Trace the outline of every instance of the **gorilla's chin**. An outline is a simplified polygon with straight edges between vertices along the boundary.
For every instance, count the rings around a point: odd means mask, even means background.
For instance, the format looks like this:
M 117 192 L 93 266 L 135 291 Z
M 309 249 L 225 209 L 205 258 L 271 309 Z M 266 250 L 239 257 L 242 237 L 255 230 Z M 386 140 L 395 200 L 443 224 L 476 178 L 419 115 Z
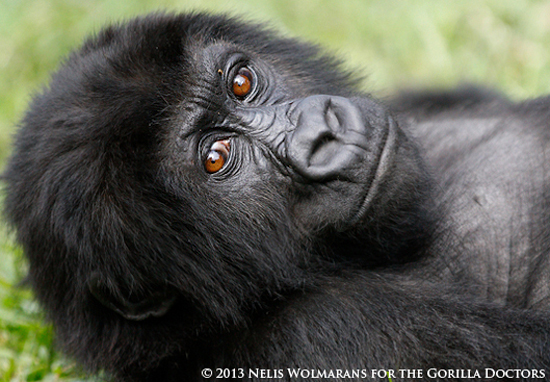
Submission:
M 362 202 L 358 203 L 359 207 L 356 213 L 349 219 L 347 227 L 353 226 L 364 219 L 377 193 L 380 192 L 380 184 L 384 182 L 385 178 L 391 176 L 390 170 L 396 150 L 396 145 L 398 144 L 397 125 L 393 118 L 388 116 L 387 133 L 382 144 L 383 149 L 380 154 L 378 160 L 378 165 L 376 166 L 376 170 L 371 182 L 366 186 L 364 196 Z

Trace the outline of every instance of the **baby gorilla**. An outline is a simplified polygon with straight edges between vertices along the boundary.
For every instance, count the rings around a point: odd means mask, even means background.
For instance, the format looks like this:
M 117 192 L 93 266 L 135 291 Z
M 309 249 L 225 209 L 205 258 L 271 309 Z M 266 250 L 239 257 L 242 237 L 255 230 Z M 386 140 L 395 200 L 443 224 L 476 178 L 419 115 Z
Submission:
M 373 369 L 442 369 L 439 379 L 460 379 L 444 370 L 527 369 L 517 379 L 545 378 L 545 368 L 550 367 L 549 271 L 550 191 L 545 159 L 550 145 L 548 98 L 516 104 L 479 89 L 462 89 L 455 92 L 404 94 L 388 108 L 356 88 L 357 79 L 340 69 L 338 63 L 314 47 L 230 18 L 197 14 L 173 15 L 155 14 L 106 28 L 73 53 L 53 76 L 50 85 L 34 98 L 22 123 L 5 177 L 7 182 L 6 211 L 30 264 L 29 282 L 54 324 L 61 347 L 92 371 L 104 369 L 121 381 L 202 381 L 213 368 L 214 376 L 244 380 L 291 379 L 297 368 L 310 369 L 330 380 L 386 379 Z M 292 380 L 312 378 L 303 373 Z

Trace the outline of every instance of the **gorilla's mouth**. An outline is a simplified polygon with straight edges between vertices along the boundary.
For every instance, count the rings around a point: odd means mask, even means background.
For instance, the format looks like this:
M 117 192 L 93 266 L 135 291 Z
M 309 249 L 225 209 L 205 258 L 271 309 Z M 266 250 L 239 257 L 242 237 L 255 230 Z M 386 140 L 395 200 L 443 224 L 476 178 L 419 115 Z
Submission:
M 387 124 L 388 128 L 380 146 L 383 148 L 378 158 L 378 163 L 372 166 L 376 168 L 374 175 L 370 184 L 365 188 L 367 190 L 358 210 L 349 221 L 349 227 L 354 225 L 364 218 L 373 200 L 379 191 L 380 185 L 391 167 L 396 149 L 397 133 L 397 128 L 395 120 L 390 116 L 388 116 Z

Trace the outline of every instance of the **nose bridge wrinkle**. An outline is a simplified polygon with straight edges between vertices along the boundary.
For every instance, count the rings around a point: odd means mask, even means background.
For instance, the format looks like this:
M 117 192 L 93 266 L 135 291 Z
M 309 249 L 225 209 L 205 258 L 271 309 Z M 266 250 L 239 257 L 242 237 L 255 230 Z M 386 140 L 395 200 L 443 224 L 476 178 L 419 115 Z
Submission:
M 292 123 L 291 113 L 292 103 L 288 103 L 256 107 L 242 107 L 237 109 L 236 114 L 239 118 L 240 122 L 240 128 L 244 130 L 246 134 L 258 140 L 272 151 L 279 159 L 284 160 L 286 157 L 285 143 L 287 136 L 295 127 L 295 123 Z

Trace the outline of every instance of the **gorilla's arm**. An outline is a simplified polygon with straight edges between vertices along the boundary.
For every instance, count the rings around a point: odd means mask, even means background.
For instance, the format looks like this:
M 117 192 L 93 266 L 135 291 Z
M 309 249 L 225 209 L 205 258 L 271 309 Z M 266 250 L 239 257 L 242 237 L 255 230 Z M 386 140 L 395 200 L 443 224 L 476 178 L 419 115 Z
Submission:
M 259 325 L 255 324 L 250 330 L 226 341 L 229 346 L 220 358 L 210 360 L 201 366 L 215 366 L 263 368 L 281 368 L 294 367 L 330 370 L 343 369 L 351 370 L 360 369 L 469 369 L 484 372 L 485 368 L 501 369 L 545 369 L 550 367 L 548 334 L 549 320 L 542 314 L 532 311 L 506 309 L 485 303 L 464 302 L 449 290 L 445 292 L 441 286 L 416 284 L 396 277 L 377 274 L 351 274 L 322 280 L 305 293 L 296 295 L 279 311 L 275 312 Z

